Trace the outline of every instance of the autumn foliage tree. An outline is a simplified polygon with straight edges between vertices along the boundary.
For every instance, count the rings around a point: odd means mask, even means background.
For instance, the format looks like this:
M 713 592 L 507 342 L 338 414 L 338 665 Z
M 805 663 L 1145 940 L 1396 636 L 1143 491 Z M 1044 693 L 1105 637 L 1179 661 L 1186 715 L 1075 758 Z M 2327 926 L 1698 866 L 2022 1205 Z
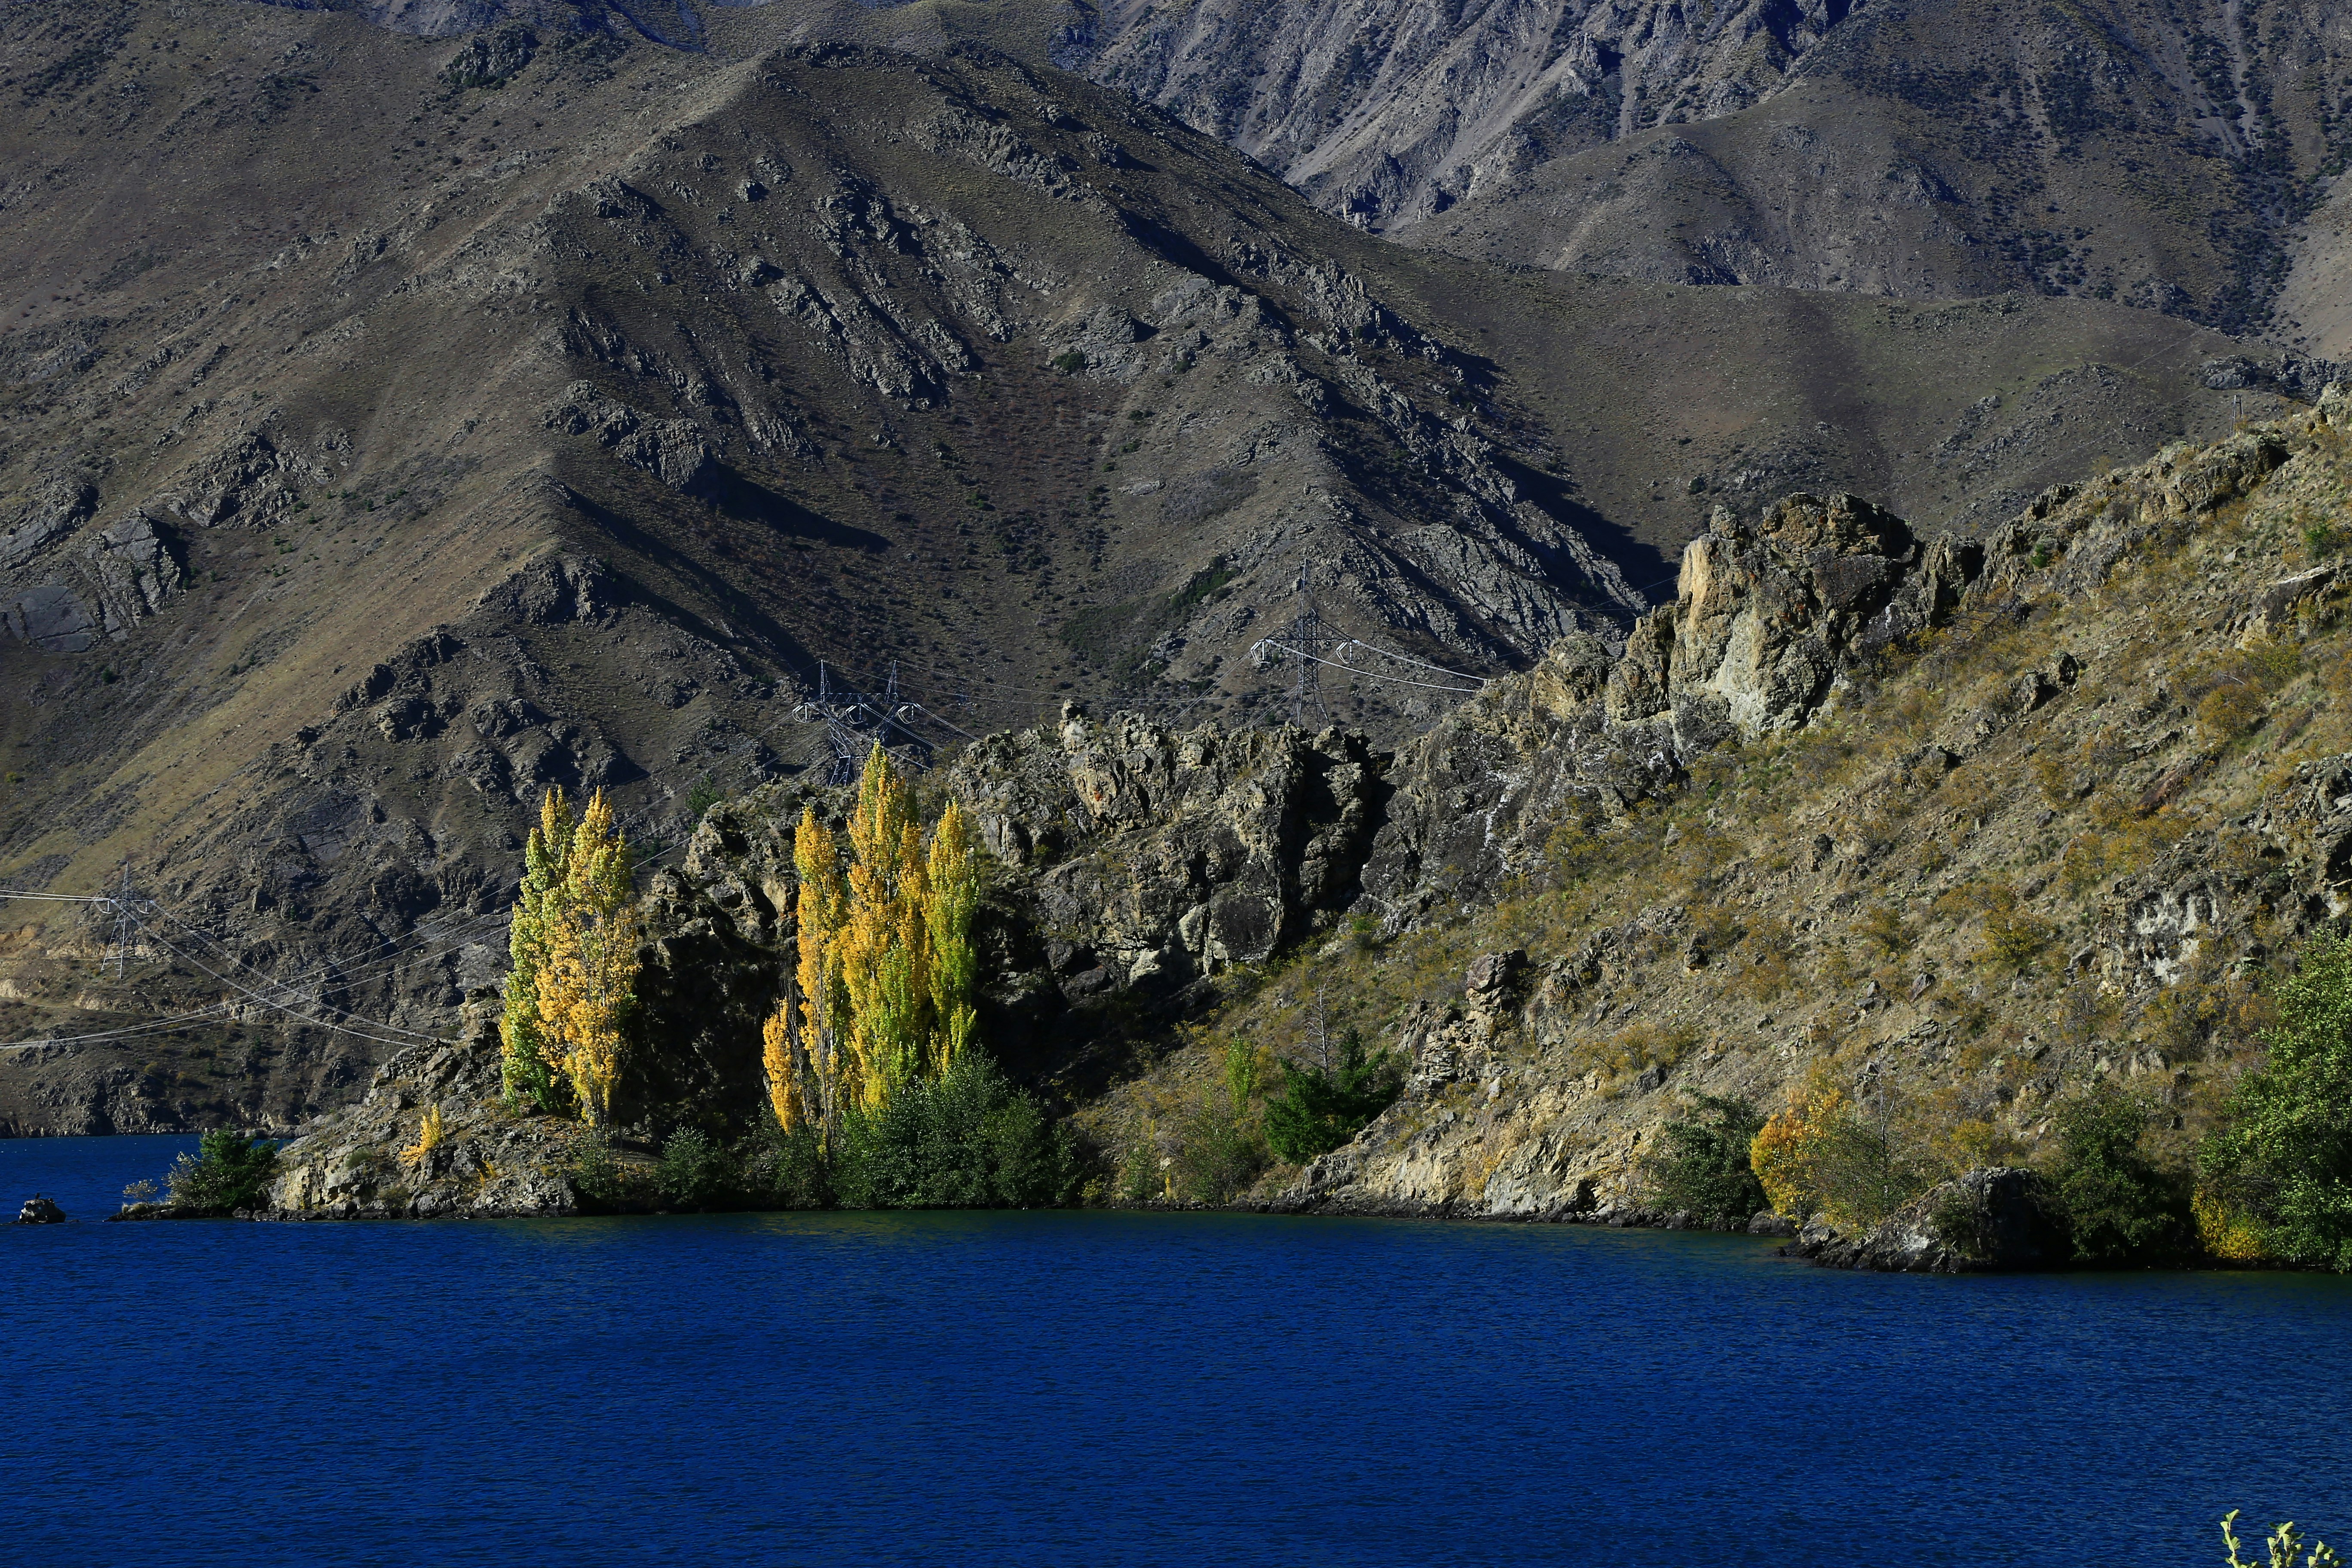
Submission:
M 593 1125 L 610 1121 L 612 1089 L 619 1075 L 627 1018 L 634 1006 L 639 938 L 629 849 L 604 795 L 596 791 L 576 821 L 561 790 L 550 790 L 525 852 L 525 871 L 510 932 L 511 966 L 501 1024 L 504 1087 L 509 1101 L 552 1111 L 568 1100 Z
M 813 1125 L 828 1142 L 844 1115 L 877 1116 L 904 1085 L 940 1079 L 977 1036 L 977 959 L 971 934 L 980 890 L 979 859 L 968 817 L 950 800 L 926 846 L 911 789 L 878 743 L 867 762 L 846 831 L 847 857 L 835 835 L 808 808 L 794 836 L 798 961 L 792 992 L 765 1026 L 763 1052 L 775 1117 L 786 1130 Z

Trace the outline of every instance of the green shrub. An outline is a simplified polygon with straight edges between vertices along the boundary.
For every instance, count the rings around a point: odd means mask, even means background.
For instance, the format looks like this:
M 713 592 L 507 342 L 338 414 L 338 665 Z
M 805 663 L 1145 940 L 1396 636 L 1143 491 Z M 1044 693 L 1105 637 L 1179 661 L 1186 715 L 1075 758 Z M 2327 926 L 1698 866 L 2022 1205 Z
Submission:
M 593 1131 L 579 1140 L 566 1173 L 575 1193 L 593 1204 L 613 1204 L 627 1194 L 626 1174 L 616 1158 L 607 1137 L 601 1131 Z
M 1701 1120 L 1667 1121 L 1660 1131 L 1660 1146 L 1643 1164 L 1656 1205 L 1670 1211 L 1685 1211 L 1703 1223 L 1745 1222 L 1770 1205 L 1748 1159 L 1750 1147 L 1766 1119 L 1749 1100 L 1698 1095 L 1694 1107 Z
M 2140 1145 L 2151 1116 L 2147 1106 L 2110 1086 L 2059 1106 L 2054 1118 L 2060 1152 L 2051 1176 L 2072 1238 L 2074 1259 L 2087 1263 L 2125 1263 L 2176 1255 L 2187 1248 L 2190 1229 L 2186 1185 L 2158 1170 L 2146 1156 Z
M 278 1166 L 278 1144 L 253 1134 L 221 1130 L 202 1133 L 196 1155 L 180 1154 L 168 1175 L 173 1205 L 212 1215 L 262 1207 L 266 1189 Z
M 2321 936 L 2305 948 L 2295 974 L 2277 984 L 2273 999 L 2278 1023 L 2262 1035 L 2270 1053 L 2265 1066 L 2242 1079 L 2230 1102 L 2226 1122 L 2205 1139 L 2198 1155 L 2200 1195 L 2219 1211 L 2250 1222 L 2264 1257 L 2294 1264 L 2352 1273 L 2352 940 Z
M 751 1139 L 740 1159 L 741 1180 L 746 1206 L 762 1209 L 807 1209 L 827 1207 L 833 1201 L 831 1183 L 815 1127 L 805 1122 L 788 1131 L 779 1126 L 771 1116 L 763 1128 Z
M 1238 1038 L 1229 1041 L 1223 1053 L 1222 1084 L 1205 1094 L 1181 1125 L 1169 1175 L 1175 1197 L 1213 1205 L 1230 1203 L 1261 1175 L 1272 1160 L 1255 1102 L 1260 1080 L 1261 1058 L 1255 1047 Z
M 655 1182 L 662 1196 L 672 1207 L 704 1210 L 739 1206 L 743 1198 L 740 1165 L 733 1149 L 696 1129 L 676 1131 L 664 1143 Z
M 1336 1069 L 1284 1061 L 1276 1063 L 1284 1079 L 1282 1094 L 1267 1101 L 1265 1114 L 1265 1140 L 1275 1154 L 1292 1163 L 1301 1163 L 1344 1145 L 1397 1100 L 1404 1086 L 1402 1068 L 1385 1052 L 1370 1056 L 1360 1032 L 1351 1028 L 1343 1036 L 1341 1058 Z
M 1032 1098 L 1014 1088 L 992 1061 L 976 1050 L 961 1054 L 937 1079 L 912 1079 L 899 1088 L 877 1114 L 854 1111 L 844 1119 L 841 1144 L 830 1173 L 833 1193 L 845 1206 L 860 1208 L 1046 1206 L 1074 1202 L 1087 1172 L 1073 1131 L 1048 1119 Z

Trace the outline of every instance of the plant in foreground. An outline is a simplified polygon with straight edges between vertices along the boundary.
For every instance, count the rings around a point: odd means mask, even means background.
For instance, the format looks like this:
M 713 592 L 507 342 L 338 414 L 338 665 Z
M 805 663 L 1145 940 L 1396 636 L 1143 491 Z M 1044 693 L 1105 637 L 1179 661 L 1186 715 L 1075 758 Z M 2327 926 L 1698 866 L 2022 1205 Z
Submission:
M 2342 1568 L 2343 1558 L 2322 1542 L 2314 1542 L 2300 1563 L 2296 1552 L 2305 1550 L 2302 1536 L 2291 1521 L 2278 1525 L 2265 1542 L 2267 1564 L 2248 1563 L 2240 1557 L 2241 1542 L 2232 1529 L 2241 1510 L 2233 1510 L 2221 1521 L 2221 1530 L 2228 1552 L 2228 1568 Z

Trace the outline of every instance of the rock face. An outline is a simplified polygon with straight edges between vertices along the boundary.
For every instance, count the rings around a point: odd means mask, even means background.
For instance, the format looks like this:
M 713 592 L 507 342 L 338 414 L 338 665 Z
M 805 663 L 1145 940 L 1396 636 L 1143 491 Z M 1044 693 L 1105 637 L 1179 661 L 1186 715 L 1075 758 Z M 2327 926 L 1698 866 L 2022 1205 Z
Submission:
M 1322 0 L 1276 8 L 1211 0 L 1175 10 L 1131 0 L 1103 5 L 1085 68 L 1095 78 L 1169 109 L 1276 169 L 1326 208 L 1368 227 L 1407 231 L 1545 158 L 1603 144 L 1651 124 L 1719 117 L 1774 94 L 1843 13 L 1823 6 L 1741 3 L 1697 13 L 1654 3 L 1598 5 L 1590 0 L 1489 0 L 1465 6 L 1423 0 Z
M 1729 740 L 1751 741 L 1802 729 L 1834 694 L 1844 673 L 1897 639 L 1943 623 L 1985 568 L 1982 548 L 1948 535 L 1922 547 L 1901 521 L 1856 497 L 1795 495 L 1749 522 L 1718 508 L 1712 529 L 1685 547 L 1675 602 L 1636 620 L 1619 659 L 1591 637 L 1565 638 L 1526 677 L 1496 683 L 1400 752 L 1387 775 L 1393 794 L 1362 877 L 1365 892 L 1392 927 L 1411 923 L 1440 906 L 1486 900 L 1502 879 L 1528 868 L 1561 826 L 1615 817 L 1675 793 L 1690 760 Z
M 307 1219 L 478 1217 L 564 1215 L 579 1206 L 567 1173 L 575 1147 L 586 1131 L 575 1122 L 509 1114 L 499 1104 L 499 1061 L 494 998 L 484 998 L 469 1008 L 470 1027 L 457 1045 L 404 1050 L 382 1066 L 358 1105 L 283 1145 L 268 1196 L 271 1217 Z M 440 1110 L 444 1132 L 438 1144 L 423 1148 L 423 1119 L 428 1108 Z
M 1957 1273 L 2050 1268 L 2064 1266 L 2070 1256 L 2067 1238 L 2046 1181 L 2037 1172 L 2011 1167 L 1977 1168 L 1937 1187 L 1869 1231 L 1849 1237 L 1818 1222 L 1801 1229 L 1788 1250 L 1822 1265 L 1889 1272 Z
M 64 1223 L 68 1217 L 63 1210 L 52 1199 L 37 1194 L 23 1205 L 14 1223 L 17 1225 L 42 1225 Z

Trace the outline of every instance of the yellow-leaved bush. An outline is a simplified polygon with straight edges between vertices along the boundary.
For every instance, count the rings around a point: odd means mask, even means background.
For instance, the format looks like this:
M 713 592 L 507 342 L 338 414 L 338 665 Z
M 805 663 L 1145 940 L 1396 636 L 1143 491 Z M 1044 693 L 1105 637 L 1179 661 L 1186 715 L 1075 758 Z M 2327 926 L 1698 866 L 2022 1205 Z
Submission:
M 908 784 L 877 743 L 866 767 L 847 827 L 846 865 L 836 836 L 806 808 L 794 838 L 797 965 L 786 995 L 763 1029 L 763 1053 L 772 1106 L 784 1129 L 813 1124 L 827 1141 L 845 1112 L 878 1113 L 899 1085 L 940 1077 L 977 1036 L 977 960 L 971 931 L 980 893 L 980 861 L 968 817 L 950 799 L 926 845 Z
M 594 793 L 576 821 L 561 790 L 550 790 L 525 852 L 525 870 L 510 931 L 510 968 L 501 1024 L 504 1087 L 509 1102 L 553 1110 L 568 1097 L 584 1120 L 600 1127 L 610 1121 L 612 1089 L 619 1076 L 628 1016 L 634 1005 L 640 936 L 629 849 L 603 791 Z
M 1822 1168 L 1835 1125 L 1851 1111 L 1847 1096 L 1817 1069 L 1803 1088 L 1791 1090 L 1789 1107 L 1770 1117 L 1750 1143 L 1749 1163 L 1775 1212 L 1792 1217 L 1807 1218 L 1818 1206 Z

